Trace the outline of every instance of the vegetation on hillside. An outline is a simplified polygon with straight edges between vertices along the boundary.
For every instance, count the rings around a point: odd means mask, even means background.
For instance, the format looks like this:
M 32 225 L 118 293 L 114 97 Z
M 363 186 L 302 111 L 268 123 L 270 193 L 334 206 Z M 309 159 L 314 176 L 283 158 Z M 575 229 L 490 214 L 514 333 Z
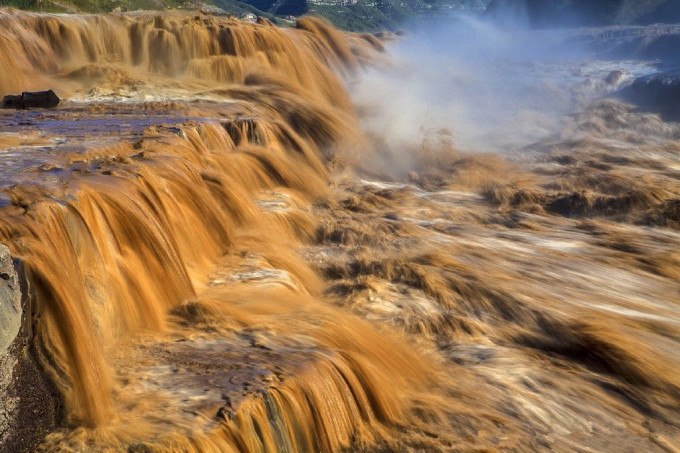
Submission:
M 192 1 L 178 0 L 0 0 L 0 6 L 44 12 L 69 13 L 87 13 L 120 12 L 139 10 L 153 10 L 173 8 L 186 9 L 200 9 L 213 14 L 232 14 L 243 17 L 252 14 L 265 17 L 281 25 L 290 24 L 298 15 L 309 14 L 324 17 L 340 28 L 353 31 L 369 31 L 399 28 L 409 21 L 418 19 L 442 17 L 452 10 L 470 9 L 483 10 L 490 0 L 239 0 L 196 0 Z
M 486 10 L 488 14 L 508 23 L 526 22 L 532 26 L 540 28 L 559 26 L 587 26 L 611 24 L 647 24 L 660 22 L 673 23 L 680 22 L 680 0 L 0 0 L 0 6 L 45 12 L 84 13 L 120 12 L 139 10 L 153 10 L 173 8 L 205 11 L 212 14 L 236 15 L 242 17 L 262 16 L 280 25 L 292 25 L 297 16 L 308 14 L 324 17 L 339 28 L 352 31 L 372 31 L 399 28 L 413 21 L 446 17 L 452 10 Z

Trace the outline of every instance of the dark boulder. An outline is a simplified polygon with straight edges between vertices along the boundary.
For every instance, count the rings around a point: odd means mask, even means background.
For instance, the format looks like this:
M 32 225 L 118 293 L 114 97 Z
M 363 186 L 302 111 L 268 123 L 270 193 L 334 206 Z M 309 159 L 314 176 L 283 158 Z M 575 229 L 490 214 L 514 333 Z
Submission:
M 3 98 L 2 104 L 2 108 L 26 109 L 31 108 L 54 108 L 60 103 L 60 99 L 53 90 L 46 90 L 48 91 L 32 92 L 24 92 L 20 95 L 8 95 Z
M 2 108 L 17 108 L 15 109 L 23 108 L 23 100 L 22 95 L 8 95 L 3 98 Z

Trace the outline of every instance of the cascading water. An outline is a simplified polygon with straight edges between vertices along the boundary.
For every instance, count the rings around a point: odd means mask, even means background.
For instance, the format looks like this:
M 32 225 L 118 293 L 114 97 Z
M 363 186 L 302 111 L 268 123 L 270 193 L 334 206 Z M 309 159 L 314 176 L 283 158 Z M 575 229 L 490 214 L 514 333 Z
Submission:
M 319 298 L 319 280 L 295 254 L 295 249 L 315 236 L 316 221 L 305 212 L 311 202 L 326 197 L 327 163 L 342 140 L 358 140 L 348 96 L 334 73 L 349 75 L 359 65 L 349 43 L 337 32 L 313 19 L 301 20 L 297 31 L 184 14 L 76 17 L 11 14 L 2 16 L 2 37 L 22 36 L 21 41 L 5 40 L 10 70 L 3 73 L 1 92 L 28 88 L 38 80 L 48 80 L 78 99 L 139 74 L 149 92 L 171 82 L 173 92 L 213 90 L 205 95 L 225 102 L 168 107 L 180 117 L 193 118 L 171 128 L 143 127 L 144 110 L 127 115 L 140 137 L 100 147 L 75 125 L 85 144 L 74 150 L 67 143 L 51 155 L 57 176 L 47 185 L 38 177 L 30 185 L 9 185 L 3 189 L 11 203 L 2 215 L 2 238 L 25 263 L 31 291 L 37 301 L 36 332 L 43 365 L 64 397 L 67 431 L 55 433 L 43 447 L 48 450 L 62 443 L 78 446 L 84 436 L 104 448 L 145 441 L 140 425 L 153 433 L 151 447 L 188 450 L 336 450 L 381 422 L 394 422 L 401 407 L 395 392 L 407 381 L 425 381 L 415 356 L 383 357 L 378 335 L 367 325 L 355 333 L 329 323 L 347 316 L 348 325 L 361 321 L 324 305 Z M 285 365 L 288 355 L 305 358 L 293 368 L 301 375 L 276 387 L 262 386 L 265 397 L 236 406 L 234 418 L 214 417 L 241 388 L 230 381 L 201 396 L 182 409 L 182 391 L 169 388 L 143 395 L 146 382 L 141 375 L 136 387 L 120 376 L 159 357 L 133 360 L 116 352 L 121 347 L 134 357 L 156 339 L 159 345 L 183 335 L 192 344 L 187 351 L 170 347 L 168 354 L 177 355 L 175 367 L 195 367 L 192 348 L 207 348 L 227 355 L 243 346 L 239 330 L 277 327 L 290 335 L 290 351 L 275 353 Z M 244 317 L 228 307 L 242 284 L 216 284 L 207 278 L 224 259 L 237 251 L 258 256 L 260 272 L 280 272 L 279 281 L 242 296 L 264 308 Z M 298 328 L 309 340 L 296 340 L 295 322 L 270 320 L 267 311 L 311 314 Z M 150 397 L 177 408 L 161 417 L 147 417 L 147 409 L 131 401 Z M 249 354 L 236 353 L 233 364 L 225 356 L 210 366 L 222 367 L 225 380 L 231 368 L 250 361 Z M 186 319 L 196 309 L 202 325 L 192 334 L 174 318 Z M 256 383 L 275 364 L 261 360 L 251 379 Z M 177 428 L 196 418 L 202 421 L 202 433 Z M 285 208 L 267 209 L 267 196 L 282 196 Z M 99 105 L 105 115 L 127 107 Z M 94 104 L 73 105 L 73 110 L 94 108 Z M 370 48 L 369 42 L 359 39 L 353 45 Z M 130 335 L 146 338 L 129 344 Z
M 92 16 L 59 16 L 4 12 L 0 16 L 0 95 L 50 87 L 68 100 L 56 110 L 1 112 L 0 239 L 24 263 L 29 292 L 35 303 L 33 349 L 63 403 L 61 425 L 40 444 L 41 451 L 433 451 L 495 449 L 672 449 L 678 432 L 680 244 L 672 209 L 678 198 L 678 127 L 609 100 L 572 117 L 564 136 L 539 143 L 527 159 L 457 152 L 454 135 L 443 129 L 386 159 L 377 150 L 389 143 L 362 133 L 363 110 L 357 115 L 345 86 L 360 78 L 363 66 L 384 62 L 383 43 L 373 35 L 342 34 L 318 19 L 300 18 L 296 30 L 180 12 Z M 398 172 L 376 166 L 383 161 L 395 163 Z

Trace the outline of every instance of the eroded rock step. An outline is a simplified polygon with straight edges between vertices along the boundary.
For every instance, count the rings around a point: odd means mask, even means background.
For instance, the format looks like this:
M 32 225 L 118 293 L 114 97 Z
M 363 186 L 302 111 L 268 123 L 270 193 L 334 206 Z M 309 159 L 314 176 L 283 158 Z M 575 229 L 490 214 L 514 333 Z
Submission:
M 181 133 L 179 125 L 188 121 L 204 122 L 210 119 L 190 115 L 190 103 L 172 102 L 138 103 L 87 103 L 67 102 L 52 110 L 0 110 L 0 189 L 19 184 L 36 184 L 36 180 L 47 186 L 62 186 L 73 173 L 91 172 L 96 170 L 96 163 L 89 155 L 108 148 L 110 155 L 122 143 L 135 143 L 141 140 L 156 137 L 160 131 Z M 0 194 L 0 206 L 7 203 Z

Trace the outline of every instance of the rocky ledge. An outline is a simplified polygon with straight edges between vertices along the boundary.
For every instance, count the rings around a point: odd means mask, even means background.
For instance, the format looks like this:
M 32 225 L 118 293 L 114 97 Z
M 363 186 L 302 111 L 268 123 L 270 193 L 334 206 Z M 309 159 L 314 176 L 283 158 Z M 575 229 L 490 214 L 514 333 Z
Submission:
M 60 412 L 60 404 L 57 394 L 37 363 L 32 337 L 32 309 L 23 268 L 21 261 L 13 259 L 8 248 L 0 243 L 0 453 L 33 451 L 46 434 L 55 428 Z

